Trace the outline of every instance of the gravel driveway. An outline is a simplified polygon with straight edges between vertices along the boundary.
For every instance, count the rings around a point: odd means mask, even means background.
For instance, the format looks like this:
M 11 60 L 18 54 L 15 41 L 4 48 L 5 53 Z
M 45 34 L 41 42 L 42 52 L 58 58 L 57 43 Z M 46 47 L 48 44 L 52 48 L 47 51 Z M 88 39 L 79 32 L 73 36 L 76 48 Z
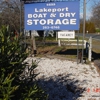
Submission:
M 37 74 L 39 73 L 39 74 L 36 78 L 36 79 L 38 82 L 45 90 L 48 94 L 48 100 L 100 100 L 100 77 L 98 73 L 97 72 L 96 68 L 92 62 L 90 65 L 86 64 L 77 64 L 77 62 L 73 61 L 63 60 L 55 58 L 51 58 L 42 57 L 44 58 L 34 57 L 28 57 L 25 61 L 31 64 L 32 60 L 36 60 L 37 63 L 38 61 L 38 66 L 35 70 L 36 75 Z

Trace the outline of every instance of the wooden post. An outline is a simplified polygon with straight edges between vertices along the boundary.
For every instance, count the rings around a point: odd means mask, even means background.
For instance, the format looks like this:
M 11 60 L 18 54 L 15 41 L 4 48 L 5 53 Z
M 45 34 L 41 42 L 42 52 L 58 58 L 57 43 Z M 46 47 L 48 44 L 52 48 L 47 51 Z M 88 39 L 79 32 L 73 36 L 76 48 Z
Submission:
M 61 42 L 59 38 L 58 41 L 58 46 L 61 46 Z
M 33 49 L 32 50 L 35 57 L 37 53 L 36 48 L 36 44 L 34 34 L 32 34 L 32 47 Z
M 56 30 L 56 42 L 58 38 L 58 32 Z

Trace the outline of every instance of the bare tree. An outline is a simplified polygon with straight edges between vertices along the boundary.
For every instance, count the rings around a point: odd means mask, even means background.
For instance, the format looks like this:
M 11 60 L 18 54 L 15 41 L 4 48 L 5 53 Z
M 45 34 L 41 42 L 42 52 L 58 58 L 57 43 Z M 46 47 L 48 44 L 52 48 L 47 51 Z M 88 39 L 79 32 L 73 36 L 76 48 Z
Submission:
M 12 30 L 16 30 L 18 33 L 19 31 L 20 26 L 19 28 L 20 24 L 20 0 L 2 0 L 0 3 L 0 23 L 1 21 L 0 25 L 9 25 L 10 29 Z
M 98 1 L 94 1 L 94 3 L 92 7 L 92 14 L 91 21 L 94 22 L 96 27 L 99 28 L 100 28 L 100 0 L 96 0 Z

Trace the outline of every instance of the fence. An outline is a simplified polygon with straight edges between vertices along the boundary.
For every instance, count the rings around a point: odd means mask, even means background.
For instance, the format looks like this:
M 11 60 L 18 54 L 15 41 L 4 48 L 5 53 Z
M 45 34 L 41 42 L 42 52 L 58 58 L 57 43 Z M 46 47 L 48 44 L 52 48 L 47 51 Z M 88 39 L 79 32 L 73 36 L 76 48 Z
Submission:
M 78 46 L 76 45 L 81 46 L 85 45 L 84 46 L 85 49 L 86 47 L 86 43 L 87 41 L 86 40 L 82 41 L 83 40 L 70 39 L 72 40 L 68 39 L 66 40 L 64 39 L 59 39 L 58 42 L 58 46 L 69 46 L 67 45 L 72 46 Z M 84 44 L 83 45 L 83 43 L 84 43 Z

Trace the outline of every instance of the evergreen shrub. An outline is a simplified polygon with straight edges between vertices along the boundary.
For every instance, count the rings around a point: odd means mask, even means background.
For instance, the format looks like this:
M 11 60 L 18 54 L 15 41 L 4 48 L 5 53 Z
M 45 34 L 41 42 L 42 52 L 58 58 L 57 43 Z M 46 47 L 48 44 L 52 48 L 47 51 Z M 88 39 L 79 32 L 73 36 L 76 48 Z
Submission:
M 27 57 L 28 56 L 25 52 L 25 49 L 27 48 L 22 48 L 21 43 L 20 37 L 12 36 L 10 32 L 9 32 L 7 27 L 3 26 L 2 27 L 0 30 L 0 100 L 47 100 L 47 96 L 46 94 L 40 86 L 38 86 L 37 82 L 35 80 L 36 75 L 34 73 L 34 69 L 38 66 L 34 63 L 36 62 L 33 62 L 31 67 L 27 67 L 29 68 L 29 75 L 27 78 L 25 74 L 23 74 L 23 73 L 27 65 L 24 61 Z

